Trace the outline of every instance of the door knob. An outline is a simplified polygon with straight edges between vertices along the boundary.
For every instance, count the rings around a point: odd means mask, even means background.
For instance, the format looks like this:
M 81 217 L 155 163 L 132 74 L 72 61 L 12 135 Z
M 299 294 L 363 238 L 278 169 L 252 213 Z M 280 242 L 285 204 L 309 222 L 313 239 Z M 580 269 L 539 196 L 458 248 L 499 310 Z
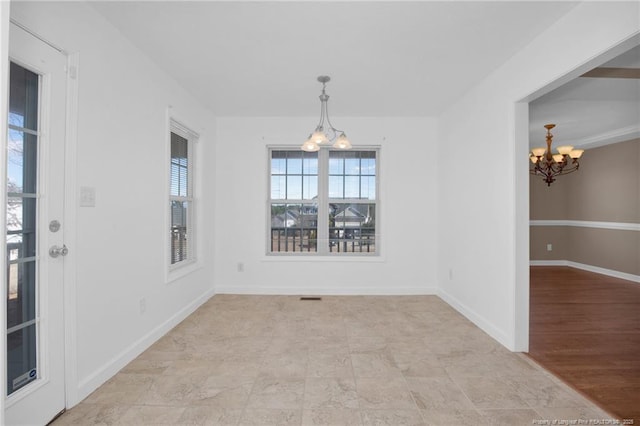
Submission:
M 68 253 L 68 249 L 65 244 L 61 247 L 54 245 L 49 250 L 49 254 L 52 258 L 56 258 L 60 256 L 66 256 Z

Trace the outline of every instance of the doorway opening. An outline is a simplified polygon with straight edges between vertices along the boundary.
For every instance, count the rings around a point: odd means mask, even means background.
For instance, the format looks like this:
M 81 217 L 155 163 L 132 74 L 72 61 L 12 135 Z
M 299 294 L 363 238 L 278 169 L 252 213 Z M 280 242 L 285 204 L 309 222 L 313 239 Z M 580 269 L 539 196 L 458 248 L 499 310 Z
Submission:
M 640 392 L 639 372 L 633 354 L 640 348 L 627 313 L 638 309 L 640 302 L 640 283 L 638 232 L 640 228 L 640 178 L 638 174 L 640 155 L 640 124 L 636 122 L 640 109 L 640 48 L 637 39 L 620 44 L 575 73 L 523 101 L 520 124 L 528 127 L 526 138 L 522 130 L 518 156 L 536 146 L 544 146 L 544 124 L 555 124 L 554 145 L 571 145 L 586 150 L 578 172 L 560 177 L 549 186 L 539 176 L 523 177 L 529 171 L 523 168 L 517 172 L 522 178 L 517 191 L 527 194 L 527 207 L 520 206 L 519 213 L 529 219 L 527 224 L 520 222 L 518 247 L 528 256 L 519 256 L 518 284 L 523 294 L 526 281 L 527 307 L 520 298 L 517 310 L 529 310 L 528 351 L 532 358 L 613 415 L 620 418 L 640 417 L 630 396 Z M 607 73 L 616 68 L 625 68 L 624 77 Z

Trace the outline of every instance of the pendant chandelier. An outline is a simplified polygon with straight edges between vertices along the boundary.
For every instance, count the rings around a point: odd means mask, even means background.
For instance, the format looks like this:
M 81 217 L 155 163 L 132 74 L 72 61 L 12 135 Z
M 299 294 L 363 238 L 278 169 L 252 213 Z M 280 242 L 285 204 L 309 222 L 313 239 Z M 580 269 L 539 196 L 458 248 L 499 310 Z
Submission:
M 328 114 L 328 103 L 329 97 L 325 92 L 326 83 L 330 81 L 330 76 L 320 76 L 316 79 L 323 84 L 322 92 L 319 98 L 321 102 L 321 109 L 320 120 L 315 130 L 303 144 L 301 149 L 308 152 L 312 152 L 319 151 L 321 146 L 327 146 L 334 141 L 333 148 L 345 150 L 352 147 L 343 130 L 336 129 L 331 123 Z
M 564 175 L 578 170 L 579 166 L 579 159 L 585 150 L 580 149 L 576 149 L 572 146 L 559 146 L 557 149 L 557 154 L 552 154 L 551 147 L 553 135 L 551 133 L 551 129 L 555 128 L 555 124 L 546 124 L 547 133 L 546 138 L 547 148 L 541 147 L 532 149 L 529 157 L 534 166 L 529 170 L 532 175 L 540 175 L 549 187 L 555 180 L 556 176 Z

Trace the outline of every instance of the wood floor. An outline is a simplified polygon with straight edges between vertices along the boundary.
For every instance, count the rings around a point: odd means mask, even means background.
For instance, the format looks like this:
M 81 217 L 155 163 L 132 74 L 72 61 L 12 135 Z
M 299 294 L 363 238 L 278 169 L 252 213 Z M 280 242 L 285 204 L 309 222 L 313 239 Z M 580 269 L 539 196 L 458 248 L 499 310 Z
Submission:
M 565 381 L 602 408 L 621 419 L 634 419 L 636 424 L 640 424 L 640 284 L 568 267 L 531 266 L 530 297 L 530 357 Z

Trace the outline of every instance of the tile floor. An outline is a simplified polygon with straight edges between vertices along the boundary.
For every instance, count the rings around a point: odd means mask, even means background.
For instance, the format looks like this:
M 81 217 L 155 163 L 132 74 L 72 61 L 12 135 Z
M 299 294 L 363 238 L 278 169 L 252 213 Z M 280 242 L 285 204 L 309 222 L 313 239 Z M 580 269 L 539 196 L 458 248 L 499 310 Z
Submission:
M 387 297 L 324 297 L 322 301 L 302 301 L 292 296 L 251 296 L 219 295 L 214 297 L 83 401 L 54 422 L 54 426 L 111 424 L 126 425 L 431 425 L 533 425 L 555 420 L 606 419 L 610 417 L 521 354 L 511 353 L 435 296 Z

